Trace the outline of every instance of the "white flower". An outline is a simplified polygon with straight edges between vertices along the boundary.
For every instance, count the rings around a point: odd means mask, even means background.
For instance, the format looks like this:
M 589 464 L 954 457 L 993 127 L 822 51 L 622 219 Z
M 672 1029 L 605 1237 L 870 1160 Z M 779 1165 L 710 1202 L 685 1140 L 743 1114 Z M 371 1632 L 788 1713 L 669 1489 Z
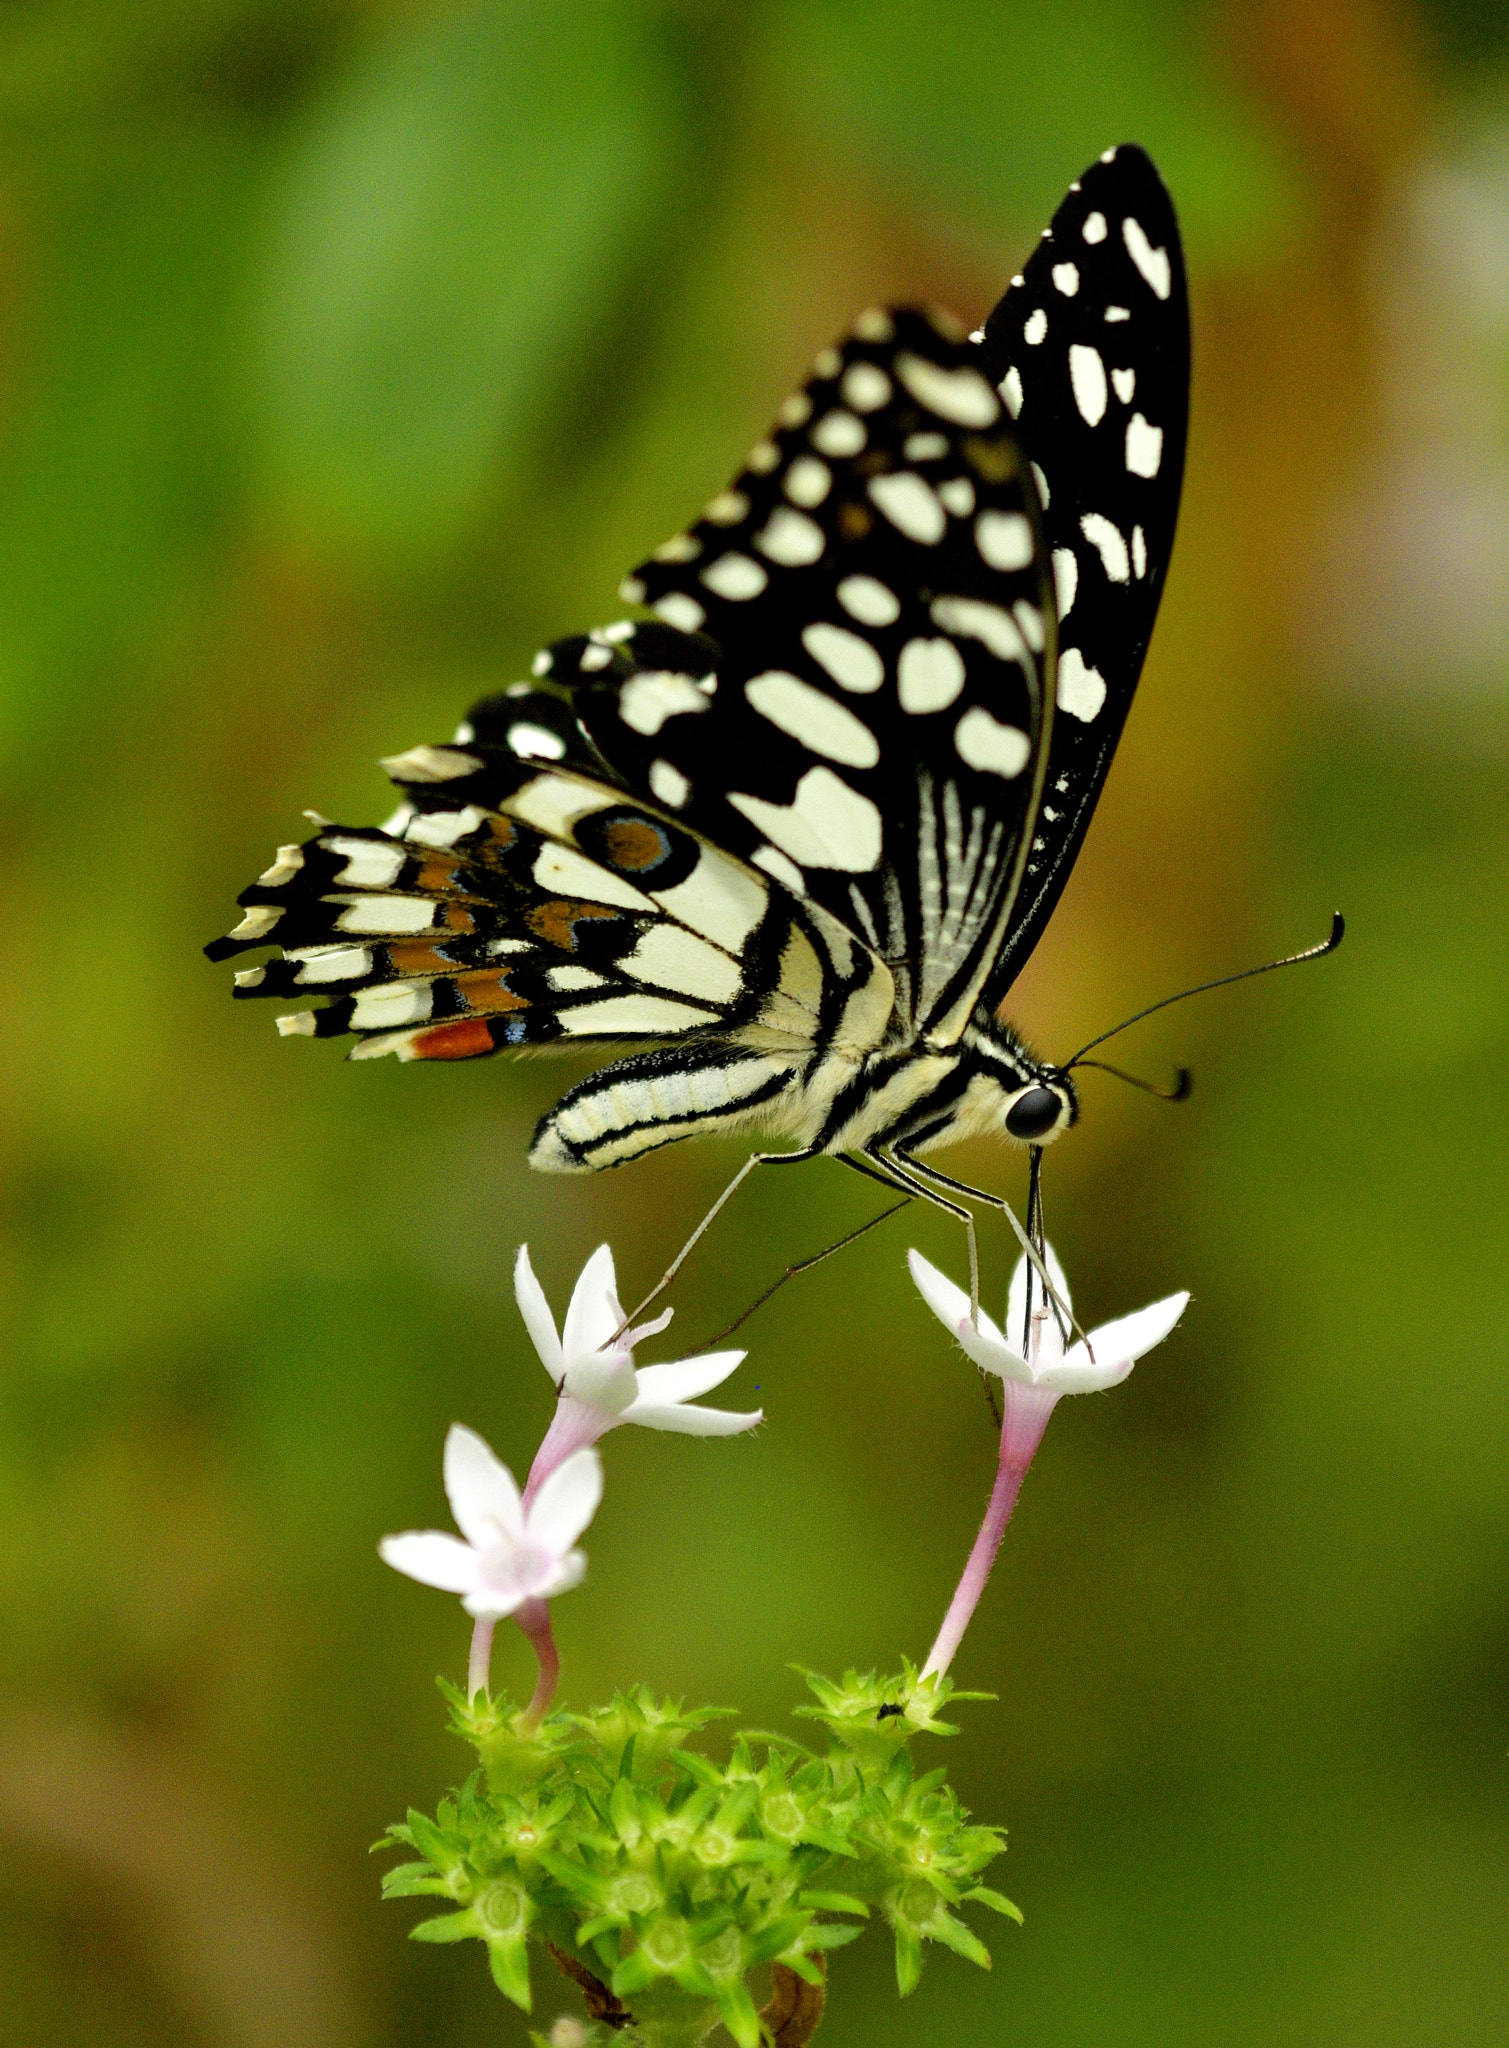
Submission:
M 617 1293 L 613 1256 L 605 1243 L 589 1259 L 576 1284 L 560 1334 L 524 1246 L 518 1253 L 514 1278 L 519 1309 L 532 1340 L 560 1395 L 557 1411 L 534 1463 L 525 1496 L 528 1500 L 560 1462 L 619 1424 L 633 1423 L 657 1429 L 702 1436 L 729 1435 L 752 1428 L 763 1420 L 763 1411 L 739 1413 L 690 1405 L 696 1397 L 721 1384 L 747 1355 L 740 1349 L 635 1369 L 633 1345 L 665 1328 L 673 1311 L 615 1337 L 625 1320 Z
M 574 1545 L 594 1515 L 604 1490 L 601 1462 L 596 1452 L 585 1448 L 562 1462 L 540 1485 L 526 1509 L 512 1475 L 478 1435 L 457 1424 L 447 1434 L 444 1458 L 445 1487 L 461 1538 L 438 1531 L 413 1531 L 384 1538 L 378 1548 L 384 1561 L 419 1582 L 460 1595 L 467 1612 L 475 1618 L 502 1618 L 531 1600 L 547 1600 L 581 1583 L 588 1560 Z
M 1125 1380 L 1138 1360 L 1168 1336 L 1191 1298 L 1183 1291 L 1098 1328 L 1066 1350 L 1055 1308 L 1041 1301 L 1041 1281 L 1037 1281 L 1030 1331 L 1025 1331 L 1028 1260 L 1020 1259 L 1010 1282 L 1005 1335 L 981 1309 L 977 1325 L 971 1318 L 969 1297 L 914 1249 L 908 1253 L 911 1274 L 925 1301 L 979 1367 L 1011 1382 L 1050 1390 L 1056 1395 L 1102 1391 Z M 1070 1302 L 1068 1284 L 1052 1246 L 1045 1249 L 1045 1263 L 1054 1286 L 1066 1307 Z

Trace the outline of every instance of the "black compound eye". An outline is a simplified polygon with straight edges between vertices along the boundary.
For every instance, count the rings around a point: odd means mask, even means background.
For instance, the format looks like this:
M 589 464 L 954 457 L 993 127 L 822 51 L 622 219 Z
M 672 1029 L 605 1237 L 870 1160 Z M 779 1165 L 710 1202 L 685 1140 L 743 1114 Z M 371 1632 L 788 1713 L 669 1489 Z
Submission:
M 1021 1140 L 1032 1141 L 1043 1137 L 1057 1126 L 1063 1110 L 1062 1100 L 1054 1091 L 1039 1086 L 1029 1090 L 1015 1101 L 1006 1116 L 1006 1128 L 1011 1135 Z

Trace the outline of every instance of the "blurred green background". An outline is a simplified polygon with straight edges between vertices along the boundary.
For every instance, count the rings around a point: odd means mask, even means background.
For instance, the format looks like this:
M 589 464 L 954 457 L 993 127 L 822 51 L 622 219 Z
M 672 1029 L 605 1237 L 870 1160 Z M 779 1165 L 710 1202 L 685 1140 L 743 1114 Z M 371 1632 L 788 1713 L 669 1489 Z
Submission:
M 1164 1014 L 1122 1045 L 1145 1071 L 1191 1062 L 1197 1095 L 1175 1111 L 1090 1076 L 1083 1126 L 1050 1157 L 1050 1222 L 1088 1320 L 1187 1285 L 1182 1331 L 1111 1398 L 1067 1404 L 1052 1428 L 956 1675 L 997 1692 L 947 1758 L 972 1807 L 1013 1834 L 994 1879 L 1025 1906 L 986 1979 L 943 1953 L 899 2007 L 883 1940 L 841 1954 L 823 2041 L 1118 2048 L 1499 2043 L 1509 2036 L 1505 1851 L 1509 1844 L 1509 916 L 1509 19 L 1502 0 L 997 0 L 14 0 L 0 15 L 0 736 L 11 995 L 4 1004 L 5 1331 L 0 1405 L 0 2035 L 27 2048 L 397 2048 L 524 2039 L 475 1952 L 407 1946 L 405 1907 L 380 1908 L 366 1843 L 461 1770 L 431 1679 L 465 1666 L 460 1608 L 380 1568 L 380 1532 L 443 1521 L 439 1444 L 465 1418 L 522 1470 L 551 1400 L 512 1310 L 507 1272 L 522 1238 L 556 1299 L 604 1235 L 629 1289 L 649 1280 L 741 1154 L 706 1144 L 584 1184 L 525 1171 L 530 1123 L 576 1070 L 554 1063 L 406 1070 L 278 1039 L 197 954 L 307 804 L 355 823 L 387 813 L 376 756 L 447 735 L 471 697 L 517 677 L 543 639 L 617 616 L 617 578 L 721 485 L 815 352 L 873 299 L 924 298 L 982 315 L 1086 160 L 1129 137 L 1157 155 L 1186 222 L 1197 332 L 1184 526 L 1143 689 L 1086 854 L 1011 1013 L 1052 1054 L 1173 987 L 1318 938 L 1340 904 L 1352 934 L 1337 960 Z M 962 1270 L 945 1222 L 908 1215 L 762 1311 L 732 1397 L 769 1413 L 752 1441 L 614 1436 L 588 1586 L 558 1610 L 571 1701 L 644 1677 L 771 1722 L 797 1697 L 788 1659 L 833 1671 L 925 1651 L 975 1529 L 994 1452 L 981 1392 L 905 1282 L 907 1242 Z M 859 1178 L 820 1163 L 743 1194 L 677 1292 L 679 1350 L 712 1331 L 785 1263 L 877 1206 Z M 1019 1193 L 1019 1157 L 981 1146 L 949 1163 Z M 498 1678 L 528 1683 L 523 1643 L 503 1632 Z M 574 2002 L 538 1973 L 543 2020 Z

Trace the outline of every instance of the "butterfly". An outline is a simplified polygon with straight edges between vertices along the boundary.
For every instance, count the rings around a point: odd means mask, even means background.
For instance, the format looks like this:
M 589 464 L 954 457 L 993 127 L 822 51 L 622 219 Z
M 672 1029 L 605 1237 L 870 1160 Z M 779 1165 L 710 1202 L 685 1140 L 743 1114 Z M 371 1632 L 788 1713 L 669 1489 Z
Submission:
M 530 1162 L 548 1172 L 604 1169 L 694 1135 L 759 1131 L 788 1142 L 780 1162 L 827 1154 L 963 1215 L 944 1191 L 974 1194 L 918 1156 L 985 1132 L 1041 1147 L 1078 1118 L 1072 1075 L 1036 1056 L 997 1011 L 1046 924 L 1081 846 L 1138 681 L 1170 561 L 1183 471 L 1189 375 L 1187 288 L 1174 208 L 1148 156 L 1130 144 L 1105 153 L 1071 188 L 1022 272 L 975 334 L 933 311 L 872 309 L 821 356 L 731 485 L 622 583 L 622 601 L 646 614 L 557 642 L 536 658 L 533 677 L 477 704 L 448 744 L 420 745 L 383 763 L 404 801 L 381 828 L 327 825 L 278 859 L 240 899 L 245 915 L 210 958 L 273 945 L 282 957 L 236 974 L 236 996 L 325 999 L 277 1018 L 285 1035 L 357 1036 L 352 1059 L 453 1060 L 550 1045 L 621 1053 L 568 1090 L 537 1127 Z

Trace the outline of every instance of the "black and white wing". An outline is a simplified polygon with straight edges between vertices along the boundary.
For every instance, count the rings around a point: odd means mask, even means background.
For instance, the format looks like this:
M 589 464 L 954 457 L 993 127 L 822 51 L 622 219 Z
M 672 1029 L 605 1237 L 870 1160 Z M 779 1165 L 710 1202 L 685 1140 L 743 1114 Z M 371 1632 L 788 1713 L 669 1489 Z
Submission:
M 977 360 L 1014 415 L 1017 436 L 1033 464 L 1055 580 L 1059 621 L 1056 706 L 1044 793 L 1018 902 L 988 986 L 987 1001 L 997 1005 L 1029 956 L 1064 886 L 1096 803 L 1136 687 L 1167 574 L 1179 504 L 1187 430 L 1190 348 L 1185 271 L 1174 207 L 1149 157 L 1125 144 L 1100 158 L 1071 189 L 1032 257 L 985 324 Z
M 962 1033 L 1006 932 L 1039 805 L 1052 720 L 1051 582 L 1034 489 L 1005 405 L 979 367 L 980 351 L 940 317 L 907 310 L 864 314 L 842 348 L 827 351 L 731 487 L 625 582 L 621 594 L 691 637 L 702 653 L 690 669 L 651 666 L 639 630 L 624 644 L 629 671 L 611 671 L 591 643 L 564 643 L 549 653 L 549 678 L 567 689 L 582 732 L 623 783 L 841 922 L 885 963 L 897 984 L 898 1031 L 948 1042 Z

